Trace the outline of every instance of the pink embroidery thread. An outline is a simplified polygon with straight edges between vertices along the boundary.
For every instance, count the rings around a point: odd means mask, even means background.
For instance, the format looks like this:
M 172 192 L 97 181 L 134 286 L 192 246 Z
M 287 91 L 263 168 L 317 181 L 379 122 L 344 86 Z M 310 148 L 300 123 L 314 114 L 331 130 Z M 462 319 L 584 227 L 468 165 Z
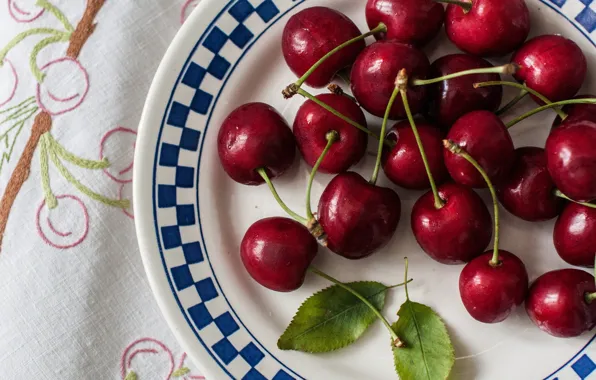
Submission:
M 180 24 L 183 24 L 190 13 L 190 11 L 196 7 L 199 1 L 197 0 L 186 0 L 181 9 L 180 22 Z
M 11 61 L 5 58 L 3 62 L 8 65 L 15 79 L 14 82 L 13 86 L 11 90 L 7 99 L 1 102 L 0 103 L 0 107 L 4 106 L 5 105 L 12 100 L 16 92 L 18 85 L 19 79 L 15 68 Z
M 131 357 L 133 357 L 137 354 L 141 352 L 145 352 L 144 349 L 139 349 L 131 350 L 136 346 L 141 344 L 147 342 L 153 343 L 160 347 L 167 355 L 170 363 L 170 367 L 166 380 L 170 379 L 171 376 L 174 371 L 174 359 L 171 351 L 164 343 L 152 338 L 146 337 L 134 341 L 127 346 L 122 354 L 120 367 L 121 371 L 121 379 L 124 380 L 129 370 L 130 370 L 132 358 L 129 359 L 129 351 L 132 351 Z
M 81 237 L 73 243 L 63 245 L 55 243 L 49 240 L 43 231 L 41 227 L 40 220 L 41 212 L 46 203 L 44 198 L 40 204 L 37 210 L 36 215 L 36 223 L 37 231 L 39 235 L 45 243 L 55 248 L 62 249 L 66 249 L 74 247 L 80 244 L 87 236 L 89 228 L 89 218 L 87 209 L 83 202 L 77 197 L 73 195 L 60 195 L 55 197 L 58 199 L 62 199 L 66 198 L 74 200 L 77 204 L 81 206 L 84 216 L 84 230 Z M 50 229 L 55 230 L 51 226 Z M 68 234 L 72 234 L 70 231 Z M 49 221 L 49 215 L 48 218 Z
M 60 102 L 67 102 L 72 100 L 79 96 L 79 93 L 77 93 L 71 96 L 63 98 L 60 98 L 54 95 L 48 89 L 47 93 L 50 98 L 55 101 Z
M 41 99 L 41 83 L 37 83 L 36 95 L 36 99 L 39 107 L 44 111 L 54 116 L 63 114 L 71 111 L 79 107 L 85 98 L 89 90 L 89 77 L 87 72 L 83 66 L 76 60 L 69 57 L 64 57 L 51 61 L 39 68 L 43 71 L 49 67 L 49 66 L 66 61 L 70 61 L 74 62 L 78 69 L 80 69 L 83 74 L 83 76 L 85 83 L 85 89 L 82 95 L 78 95 L 80 99 L 72 106 L 68 108 L 62 110 L 56 111 L 52 111 L 47 108 L 43 103 Z M 73 97 L 69 98 L 55 98 L 55 95 L 50 95 L 50 92 L 48 90 L 48 96 L 52 99 L 61 103 L 65 103 L 74 99 L 77 97 L 77 94 Z
M 158 354 L 158 351 L 154 349 L 138 349 L 134 351 L 133 351 L 131 355 L 130 355 L 127 363 L 128 367 L 132 367 L 131 366 L 132 361 L 137 354 L 144 353 Z
M 205 378 L 204 376 L 194 375 L 187 375 L 183 377 L 183 380 L 189 380 L 187 379 L 196 380 L 205 380 Z M 185 351 L 181 356 L 178 367 L 178 369 L 180 369 L 184 367 L 185 361 L 187 357 L 187 355 Z
M 51 231 L 57 235 L 63 237 L 67 237 L 73 234 L 71 233 L 73 232 L 66 232 L 66 233 L 58 231 L 53 225 L 49 216 L 49 214 L 46 218 L 46 221 Z
M 122 132 L 125 133 L 130 133 L 136 136 L 137 132 L 131 129 L 119 126 L 107 132 L 102 138 L 100 142 L 100 150 L 99 159 L 102 160 L 104 159 L 104 147 L 106 142 L 109 137 L 116 133 Z M 110 178 L 116 182 L 123 184 L 132 182 L 132 178 L 130 179 L 120 179 L 113 175 L 106 169 L 104 169 L 104 173 Z M 122 175 L 128 173 L 133 167 L 135 161 L 132 161 L 129 166 L 122 170 L 117 174 Z M 136 148 L 136 144 L 132 146 Z
M 32 17 L 26 18 L 18 18 L 15 12 L 22 16 L 31 16 L 31 13 L 21 9 L 14 0 L 8 0 L 8 7 L 9 13 L 13 19 L 17 22 L 22 23 L 28 23 L 34 21 L 38 18 L 44 13 L 45 9 L 42 9 Z

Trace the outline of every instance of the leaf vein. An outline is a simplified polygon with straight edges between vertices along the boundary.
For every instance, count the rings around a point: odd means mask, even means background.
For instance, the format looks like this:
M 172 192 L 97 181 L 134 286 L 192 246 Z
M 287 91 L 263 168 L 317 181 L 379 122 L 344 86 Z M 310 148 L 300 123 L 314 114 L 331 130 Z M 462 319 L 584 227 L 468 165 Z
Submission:
M 428 379 L 431 380 L 430 371 L 428 365 L 424 348 L 422 341 L 420 328 L 418 322 L 415 311 L 413 309 L 411 301 L 408 301 L 408 306 L 412 315 L 414 323 L 417 333 L 417 335 L 420 346 L 422 357 L 427 375 Z

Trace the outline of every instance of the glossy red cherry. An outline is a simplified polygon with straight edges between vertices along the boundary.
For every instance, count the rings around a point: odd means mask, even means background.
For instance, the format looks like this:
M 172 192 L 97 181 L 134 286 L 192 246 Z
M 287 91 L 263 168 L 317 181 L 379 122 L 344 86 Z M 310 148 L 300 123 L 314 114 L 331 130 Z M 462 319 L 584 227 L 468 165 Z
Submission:
M 327 144 L 326 134 L 334 129 L 339 134 L 339 138 L 332 146 L 319 167 L 319 171 L 325 173 L 339 173 L 347 170 L 352 166 L 360 161 L 366 152 L 368 135 L 324 109 L 312 101 L 308 99 L 300 108 L 294 120 L 293 130 L 297 145 L 304 159 L 310 166 L 314 166 Z M 364 114 L 358 105 L 346 96 L 331 94 L 322 94 L 315 97 L 347 117 L 363 126 L 367 126 Z
M 432 0 L 368 0 L 366 6 L 366 19 L 369 27 L 373 29 L 381 22 L 387 26 L 387 32 L 377 35 L 378 39 L 395 40 L 402 43 L 416 45 L 424 45 L 436 36 L 442 27 L 444 18 L 444 9 L 443 5 Z
M 553 102 L 571 98 L 577 93 L 586 78 L 587 62 L 583 52 L 575 42 L 558 35 L 542 35 L 527 41 L 514 55 L 511 61 L 519 65 L 519 69 L 514 76 L 518 81 L 523 82 L 529 87 L 537 91 Z
M 524 0 L 462 0 L 471 4 L 468 12 L 460 6 L 451 4 L 446 7 L 445 29 L 450 40 L 460 49 L 470 54 L 481 56 L 499 56 L 507 54 L 519 47 L 526 39 L 530 30 L 530 17 L 528 8 Z
M 282 39 L 282 51 L 286 62 L 292 71 L 299 77 L 305 73 L 321 58 L 339 45 L 361 35 L 357 26 L 345 15 L 335 10 L 324 7 L 311 7 L 294 14 L 288 21 L 284 29 Z M 306 82 L 309 86 L 318 87 L 323 87 L 329 83 L 338 71 L 352 64 L 365 45 L 363 40 L 352 44 L 333 55 L 312 73 Z
M 347 172 L 338 175 L 329 183 L 321 196 L 318 207 L 318 220 L 327 235 L 328 247 L 333 252 L 350 259 L 361 259 L 373 253 L 388 243 L 396 230 L 400 219 L 401 207 L 401 202 L 397 193 L 389 188 L 383 188 L 371 184 L 358 174 L 353 172 Z
M 352 93 L 364 109 L 376 116 L 383 117 L 388 103 L 395 88 L 395 81 L 400 70 L 405 69 L 410 79 L 426 79 L 430 64 L 423 52 L 411 46 L 393 41 L 378 41 L 367 47 L 358 57 L 352 68 L 351 75 L 351 85 Z M 425 86 L 410 86 L 408 90 L 408 101 L 413 114 L 420 112 L 427 93 Z M 394 119 L 405 118 L 406 114 L 402 100 L 398 97 L 392 107 L 389 118 Z
M 258 173 L 256 169 L 265 168 L 270 178 L 280 176 L 293 164 L 295 156 L 295 141 L 292 132 L 283 117 L 272 107 L 263 103 L 248 103 L 234 110 L 224 121 L 219 131 L 217 143 L 219 157 L 222 165 L 227 174 L 234 180 L 240 183 L 248 185 L 258 185 L 265 182 Z
M 567 114 L 566 122 L 575 121 L 588 120 L 596 122 L 596 104 L 568 104 L 563 107 L 562 111 Z M 596 98 L 596 96 L 592 95 L 576 95 L 574 99 Z M 562 120 L 558 115 L 553 123 L 553 127 L 560 125 Z
M 283 292 L 288 292 L 296 290 L 303 284 L 307 269 L 316 255 L 318 249 L 318 245 L 315 239 L 303 225 L 291 219 L 279 217 L 273 217 L 260 220 L 253 224 L 247 231 L 241 243 L 240 252 L 242 261 L 246 269 L 253 279 L 262 285 L 272 290 Z
M 411 216 L 411 224 L 414 235 L 422 249 L 432 258 L 439 262 L 446 264 L 457 264 L 467 262 L 481 254 L 490 242 L 492 234 L 492 220 L 487 208 L 478 194 L 468 187 L 453 183 L 447 183 L 438 188 L 439 196 L 446 204 L 440 209 L 435 208 L 433 193 L 429 192 L 423 195 L 414 205 Z
M 488 111 L 473 111 L 463 116 L 456 121 L 448 133 L 447 138 L 466 150 L 482 167 L 487 173 L 492 182 L 497 185 L 507 177 L 511 169 L 515 158 L 513 141 L 507 129 L 501 120 L 494 114 Z M 452 178 L 458 183 L 477 188 L 485 188 L 487 185 L 480 173 L 465 159 L 444 149 L 444 157 L 446 166 Z
M 551 219 L 557 216 L 562 208 L 564 201 L 553 193 L 556 188 L 548 171 L 544 149 L 536 147 L 523 147 L 515 150 L 515 158 L 510 175 L 497 188 L 499 200 L 508 211 L 519 218 L 529 221 L 542 221 Z
M 490 262 L 493 255 L 493 251 L 486 252 L 468 263 L 461 272 L 459 280 L 459 288 L 462 301 L 466 309 L 474 319 L 484 323 L 496 323 L 505 320 L 515 308 L 523 303 L 528 290 L 528 275 L 524 264 L 516 255 L 504 250 L 499 250 L 499 256 L 500 264 L 493 266 Z
M 531 285 L 526 302 L 526 310 L 532 322 L 542 330 L 556 337 L 574 337 L 592 329 L 596 322 L 596 302 L 588 303 L 585 298 L 586 294 L 596 292 L 596 288 L 593 275 L 578 269 L 562 269 L 549 272 L 541 276 Z
M 412 129 L 408 121 L 401 121 L 394 125 L 387 135 L 387 140 L 397 143 L 393 148 L 384 148 L 382 164 L 385 174 L 392 182 L 404 188 L 422 190 L 430 188 L 430 184 L 420 152 Z M 443 147 L 441 133 L 436 127 L 428 123 L 417 122 L 417 128 L 425 150 L 432 175 L 437 183 L 443 183 L 448 177 L 447 169 L 444 164 L 442 151 Z
M 500 74 L 475 74 L 456 78 L 429 85 L 429 104 L 427 110 L 427 116 L 445 130 L 449 129 L 458 118 L 472 111 L 479 110 L 497 111 L 502 101 L 502 86 L 490 86 L 478 88 L 473 88 L 475 83 L 500 80 Z M 435 78 L 467 70 L 493 67 L 489 62 L 481 58 L 465 54 L 451 54 L 438 59 L 431 64 L 430 77 Z
M 554 183 L 567 196 L 577 201 L 589 201 L 596 198 L 596 122 L 585 120 L 564 122 L 552 131 L 547 140 L 545 149 L 547 160 L 547 166 Z
M 594 267 L 594 263 L 596 254 L 596 209 L 573 203 L 569 203 L 558 218 L 554 228 L 553 239 L 556 250 L 561 258 L 571 265 L 590 267 Z

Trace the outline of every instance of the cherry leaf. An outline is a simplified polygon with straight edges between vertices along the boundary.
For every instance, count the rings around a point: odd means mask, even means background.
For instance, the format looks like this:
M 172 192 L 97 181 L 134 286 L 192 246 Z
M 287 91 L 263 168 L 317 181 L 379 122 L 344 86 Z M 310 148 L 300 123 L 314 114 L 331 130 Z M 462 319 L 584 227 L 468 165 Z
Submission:
M 355 342 L 377 318 L 373 311 L 355 296 L 338 285 L 334 285 L 318 292 L 311 296 L 302 304 L 288 327 L 278 341 L 278 348 L 285 350 L 294 350 L 311 353 L 329 352 L 343 348 Z M 377 282 L 355 282 L 346 284 L 364 297 L 380 311 L 384 306 L 387 286 Z
M 454 364 L 455 359 L 454 350 L 446 327 L 439 315 L 429 307 L 419 303 L 413 302 L 408 299 L 400 308 L 398 312 L 399 320 L 392 325 L 401 342 L 402 346 L 393 348 L 395 368 L 400 380 L 435 380 L 447 378 Z

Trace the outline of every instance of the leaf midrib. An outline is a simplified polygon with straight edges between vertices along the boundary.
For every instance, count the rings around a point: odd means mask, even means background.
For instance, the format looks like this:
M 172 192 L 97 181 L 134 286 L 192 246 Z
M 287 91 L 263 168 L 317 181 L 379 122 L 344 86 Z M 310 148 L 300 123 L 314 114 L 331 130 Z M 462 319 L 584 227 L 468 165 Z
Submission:
M 427 378 L 430 380 L 431 379 L 425 352 L 421 337 L 421 335 L 419 325 L 416 317 L 416 313 L 414 311 L 412 307 L 412 302 L 408 300 L 408 306 L 412 315 L 418 338 L 425 369 L 427 374 Z

